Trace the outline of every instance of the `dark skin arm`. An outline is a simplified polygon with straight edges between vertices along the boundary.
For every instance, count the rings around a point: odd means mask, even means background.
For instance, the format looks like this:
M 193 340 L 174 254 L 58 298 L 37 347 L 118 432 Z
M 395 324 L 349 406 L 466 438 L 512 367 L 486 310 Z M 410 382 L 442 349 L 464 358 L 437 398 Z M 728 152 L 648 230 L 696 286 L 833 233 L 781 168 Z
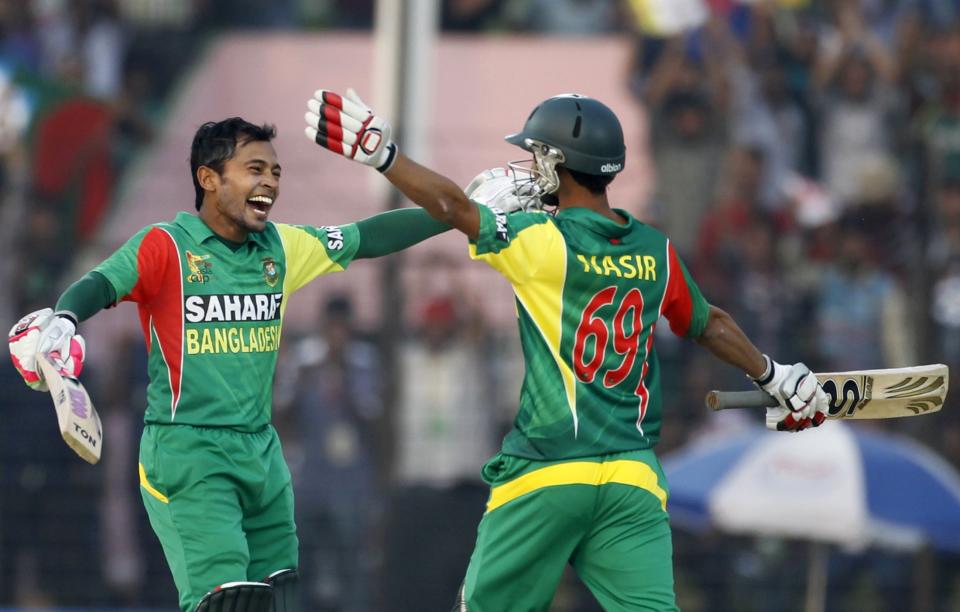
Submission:
M 696 341 L 718 358 L 727 363 L 741 369 L 754 378 L 758 378 L 765 373 L 766 363 L 761 353 L 745 334 L 729 314 L 711 304 L 707 324 L 703 333 Z
M 476 205 L 467 198 L 461 188 L 448 178 L 418 164 L 399 152 L 393 166 L 383 175 L 409 199 L 426 210 L 430 216 L 459 230 L 472 240 L 478 238 L 480 226 L 480 214 Z

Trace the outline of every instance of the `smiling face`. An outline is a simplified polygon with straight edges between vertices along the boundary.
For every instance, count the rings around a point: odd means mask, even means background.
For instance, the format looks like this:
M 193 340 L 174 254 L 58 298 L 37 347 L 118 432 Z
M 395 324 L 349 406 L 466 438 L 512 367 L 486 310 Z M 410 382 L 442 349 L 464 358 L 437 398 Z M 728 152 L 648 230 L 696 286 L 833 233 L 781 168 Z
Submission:
M 222 174 L 207 166 L 201 166 L 197 171 L 198 180 L 204 191 L 203 205 L 200 210 L 200 216 L 213 231 L 222 237 L 235 242 L 244 242 L 249 232 L 264 232 L 270 211 L 278 196 L 281 170 L 274 147 L 269 141 L 238 141 L 233 157 L 225 161 Z

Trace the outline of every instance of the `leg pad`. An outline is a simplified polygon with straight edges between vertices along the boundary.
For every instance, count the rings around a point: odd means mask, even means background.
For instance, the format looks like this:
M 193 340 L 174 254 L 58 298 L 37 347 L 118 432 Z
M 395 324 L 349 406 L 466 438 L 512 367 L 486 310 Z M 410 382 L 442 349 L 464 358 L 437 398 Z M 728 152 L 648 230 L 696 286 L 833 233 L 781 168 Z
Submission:
M 272 608 L 273 590 L 269 584 L 257 582 L 232 582 L 221 585 L 208 593 L 200 600 L 195 612 L 271 612 Z
M 300 612 L 299 587 L 299 576 L 297 571 L 293 569 L 284 569 L 275 572 L 268 576 L 266 581 L 273 589 L 273 603 L 272 612 Z

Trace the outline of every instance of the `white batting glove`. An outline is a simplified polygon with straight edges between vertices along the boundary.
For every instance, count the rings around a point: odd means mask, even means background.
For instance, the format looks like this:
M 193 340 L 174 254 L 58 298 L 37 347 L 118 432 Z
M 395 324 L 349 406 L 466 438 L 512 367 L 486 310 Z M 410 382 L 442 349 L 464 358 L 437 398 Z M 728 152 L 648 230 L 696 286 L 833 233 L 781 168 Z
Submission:
M 774 408 L 768 408 L 766 412 L 766 425 L 768 429 L 780 431 L 800 431 L 809 427 L 817 427 L 825 420 L 829 406 L 829 399 L 814 375 L 804 363 L 782 365 L 763 355 L 768 365 L 764 375 L 754 381 L 759 387 L 777 399 L 779 406 Z
M 76 326 L 70 313 L 54 313 L 49 307 L 26 315 L 15 324 L 8 334 L 8 344 L 14 365 L 28 386 L 35 390 L 46 391 L 48 387 L 37 365 L 37 360 L 48 354 L 61 374 L 65 376 L 77 377 L 82 370 L 85 353 L 85 340 L 79 335 L 75 334 Z
M 464 190 L 465 195 L 474 202 L 489 207 L 496 208 L 504 212 L 509 213 L 520 210 L 526 210 L 535 204 L 538 193 L 538 189 L 533 181 L 518 180 L 514 169 L 499 167 L 486 170 L 477 175 Z
M 325 89 L 316 91 L 307 104 L 309 110 L 305 116 L 307 124 L 305 131 L 308 138 L 317 144 L 351 159 L 385 172 L 393 165 L 398 149 L 391 137 L 391 127 L 387 121 L 374 115 L 353 89 L 347 89 L 345 97 Z

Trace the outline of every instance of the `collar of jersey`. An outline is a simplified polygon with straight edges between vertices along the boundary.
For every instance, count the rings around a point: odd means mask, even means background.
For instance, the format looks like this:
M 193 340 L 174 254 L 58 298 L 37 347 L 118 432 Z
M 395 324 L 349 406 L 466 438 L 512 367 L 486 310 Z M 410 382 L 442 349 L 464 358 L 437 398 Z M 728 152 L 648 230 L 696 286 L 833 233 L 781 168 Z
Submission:
M 216 235 L 199 216 L 187 212 L 181 211 L 176 216 L 174 222 L 178 225 L 185 229 L 192 239 L 197 243 L 201 243 L 207 239 L 216 237 Z M 261 233 L 248 232 L 247 242 L 252 242 L 257 246 L 261 248 L 265 248 L 265 240 Z
M 627 223 L 622 225 L 590 209 L 579 207 L 561 208 L 556 215 L 557 219 L 569 220 L 581 225 L 585 225 L 591 230 L 605 237 L 612 237 L 619 238 L 629 233 L 634 229 L 636 222 L 632 216 L 622 209 L 612 209 L 626 219 Z

